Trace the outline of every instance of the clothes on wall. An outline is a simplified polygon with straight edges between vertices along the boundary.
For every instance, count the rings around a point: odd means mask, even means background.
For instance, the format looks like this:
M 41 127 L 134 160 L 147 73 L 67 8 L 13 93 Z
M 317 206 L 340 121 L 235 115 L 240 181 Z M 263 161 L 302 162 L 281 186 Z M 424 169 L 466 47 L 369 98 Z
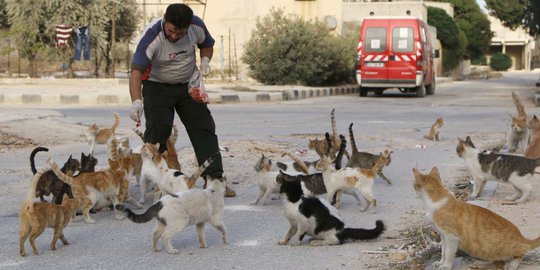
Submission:
M 79 61 L 81 60 L 81 53 L 85 61 L 91 60 L 90 59 L 90 35 L 89 28 L 86 26 L 82 27 L 79 27 L 75 28 L 75 32 L 77 36 L 76 43 L 75 51 L 74 60 Z
M 60 48 L 70 47 L 69 46 L 69 39 L 73 30 L 71 26 L 63 24 L 59 24 L 61 25 L 56 25 L 55 29 L 56 31 L 56 45 Z

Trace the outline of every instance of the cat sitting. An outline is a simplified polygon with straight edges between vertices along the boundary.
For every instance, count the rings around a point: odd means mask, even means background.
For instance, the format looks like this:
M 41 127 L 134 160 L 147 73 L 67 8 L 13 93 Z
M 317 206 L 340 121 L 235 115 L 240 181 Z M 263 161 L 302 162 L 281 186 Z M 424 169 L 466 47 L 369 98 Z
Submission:
M 118 113 L 114 112 L 115 121 L 111 128 L 100 128 L 95 124 L 92 125 L 86 130 L 85 134 L 87 141 L 90 146 L 89 153 L 93 155 L 94 153 L 94 149 L 96 144 L 104 144 L 109 145 L 110 141 L 114 136 L 117 128 L 118 128 L 120 119 Z
M 512 184 L 515 190 L 515 194 L 504 199 L 511 201 L 522 203 L 527 200 L 532 190 L 532 181 L 535 174 L 535 168 L 540 166 L 540 159 L 530 159 L 525 157 L 507 154 L 494 153 L 490 151 L 484 151 L 480 152 L 474 145 L 470 137 L 468 135 L 464 141 L 458 137 L 458 144 L 456 150 L 459 157 L 463 158 L 466 165 L 473 178 L 473 191 L 470 197 L 477 198 L 482 192 L 487 181 L 493 180 Z
M 62 231 L 67 225 L 78 207 L 76 199 L 70 198 L 65 193 L 61 205 L 46 203 L 47 202 L 34 203 L 34 192 L 41 177 L 48 172 L 50 172 L 50 168 L 43 168 L 36 172 L 32 178 L 32 182 L 19 212 L 19 223 L 20 227 L 19 236 L 19 240 L 20 256 L 26 256 L 25 243 L 28 238 L 34 254 L 38 255 L 39 253 L 35 243 L 35 239 L 40 236 L 47 227 L 54 229 L 54 235 L 50 246 L 51 250 L 56 250 L 56 242 L 60 239 L 65 246 L 69 244 Z
M 529 137 L 529 131 L 527 127 L 527 116 L 524 109 L 524 106 L 514 90 L 512 93 L 513 100 L 517 110 L 518 114 L 517 116 L 511 116 L 511 123 L 510 128 L 507 133 L 507 141 L 505 147 L 510 153 L 515 152 L 518 150 L 522 153 L 524 153 L 528 143 Z
M 540 246 L 540 237 L 533 240 L 525 239 L 517 227 L 508 220 L 487 209 L 458 200 L 443 186 L 438 169 L 434 167 L 429 174 L 422 174 L 413 168 L 414 179 L 414 189 L 424 201 L 427 218 L 434 223 L 441 236 L 441 260 L 432 264 L 434 268 L 448 270 L 452 269 L 456 251 L 459 249 L 474 257 L 484 260 L 497 262 L 506 261 L 504 269 L 517 269 L 521 260 L 527 252 Z
M 249 204 L 256 205 L 260 203 L 264 205 L 266 201 L 271 194 L 275 193 L 279 194 L 279 185 L 277 185 L 276 178 L 279 173 L 271 170 L 272 164 L 272 159 L 267 158 L 263 153 L 254 166 L 254 170 L 256 171 L 256 181 L 259 187 L 260 192 L 255 200 Z
M 528 145 L 525 151 L 524 156 L 528 158 L 537 159 L 535 158 L 540 158 L 540 120 L 536 115 L 532 115 L 534 116 L 529 120 L 528 127 L 529 128 L 531 133 L 530 136 L 530 140 Z
M 315 197 L 304 196 L 301 185 L 299 181 L 284 181 L 278 178 L 278 183 L 280 186 L 280 192 L 283 198 L 283 204 L 285 215 L 291 225 L 284 238 L 277 243 L 280 245 L 285 245 L 293 238 L 291 245 L 300 245 L 305 235 L 311 236 L 310 245 L 316 246 L 325 245 L 336 245 L 341 244 L 348 240 L 367 240 L 377 238 L 385 229 L 382 221 L 377 220 L 375 229 L 346 228 L 342 217 L 337 209 L 330 205 L 326 200 Z
M 48 196 L 51 194 L 53 195 L 52 202 L 58 204 L 62 204 L 63 195 L 66 194 L 71 198 L 73 198 L 73 194 L 70 186 L 59 179 L 52 171 L 48 171 L 41 176 L 37 184 L 37 187 L 35 191 L 35 196 L 40 198 L 41 202 L 46 202 L 44 196 Z M 72 176 L 80 169 L 81 165 L 78 159 L 74 159 L 71 155 L 60 170 L 70 176 Z M 37 172 L 35 165 L 35 155 L 39 152 L 43 151 L 47 151 L 50 149 L 43 147 L 37 147 L 30 153 L 30 163 L 31 169 L 34 174 Z
M 440 118 L 437 118 L 433 125 L 432 125 L 428 134 L 423 136 L 425 137 L 423 138 L 434 141 L 441 141 L 440 134 L 440 130 L 445 123 L 442 117 L 438 117 Z
M 165 245 L 167 252 L 171 254 L 176 254 L 180 252 L 172 246 L 171 241 L 172 237 L 191 225 L 196 225 L 200 248 L 206 248 L 205 233 L 204 227 L 205 223 L 209 223 L 215 227 L 222 235 L 223 243 L 227 243 L 227 234 L 223 222 L 225 182 L 215 179 L 209 181 L 207 188 L 203 190 L 198 189 L 194 189 L 166 196 L 153 205 L 143 214 L 135 214 L 128 208 L 122 205 L 117 205 L 116 208 L 125 212 L 130 220 L 136 223 L 145 223 L 156 217 L 157 225 L 152 238 L 152 249 L 156 252 L 160 251 L 158 242 L 161 238 Z
M 345 166 L 353 168 L 358 168 L 371 169 L 380 158 L 382 161 L 382 165 L 377 172 L 377 175 L 382 179 L 389 185 L 393 183 L 383 174 L 383 168 L 390 165 L 391 161 L 391 155 L 393 152 L 389 150 L 385 150 L 380 154 L 373 154 L 366 152 L 362 152 L 358 151 L 355 141 L 353 132 L 352 128 L 353 124 L 352 122 L 349 126 L 349 132 L 352 152 L 348 161 Z M 336 162 L 341 162 L 341 160 L 337 160 Z

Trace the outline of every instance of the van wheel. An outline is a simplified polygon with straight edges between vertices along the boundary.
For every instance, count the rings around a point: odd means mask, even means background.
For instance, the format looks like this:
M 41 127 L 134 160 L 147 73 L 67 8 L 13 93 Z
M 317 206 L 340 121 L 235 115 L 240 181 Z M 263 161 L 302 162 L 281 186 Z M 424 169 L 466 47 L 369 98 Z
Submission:
M 426 89 L 424 85 L 424 84 L 419 85 L 421 86 L 416 87 L 416 96 L 419 97 L 425 97 L 426 93 Z
M 426 89 L 426 94 L 429 95 L 434 95 L 436 87 L 435 77 L 434 79 L 433 77 L 432 84 L 427 86 Z
M 377 96 L 381 96 L 382 95 L 384 90 L 375 90 L 374 92 Z
M 359 96 L 362 97 L 366 97 L 368 93 L 368 89 L 364 87 L 360 87 L 359 92 Z

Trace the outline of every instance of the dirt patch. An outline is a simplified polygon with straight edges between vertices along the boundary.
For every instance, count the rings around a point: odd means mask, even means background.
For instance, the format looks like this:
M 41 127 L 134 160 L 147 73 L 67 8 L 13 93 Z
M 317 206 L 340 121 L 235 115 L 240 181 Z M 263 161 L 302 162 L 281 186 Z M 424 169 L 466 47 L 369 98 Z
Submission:
M 22 148 L 33 147 L 37 145 L 32 139 L 19 136 L 20 135 L 13 134 L 6 132 L 3 131 L 4 127 L 0 127 L 0 153 L 3 153 L 11 151 L 13 149 L 20 149 Z

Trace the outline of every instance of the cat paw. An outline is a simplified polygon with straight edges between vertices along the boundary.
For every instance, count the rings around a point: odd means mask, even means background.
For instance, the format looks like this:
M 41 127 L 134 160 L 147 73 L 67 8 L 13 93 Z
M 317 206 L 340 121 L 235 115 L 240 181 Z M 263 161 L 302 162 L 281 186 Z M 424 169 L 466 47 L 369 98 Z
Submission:
M 166 251 L 170 254 L 177 254 L 180 252 L 178 250 L 173 248 L 174 249 L 170 249 Z
M 279 242 L 278 240 L 278 245 L 287 245 L 288 241 L 284 240 L 280 240 Z
M 441 266 L 442 264 L 442 262 L 438 261 L 437 262 L 433 262 L 432 265 L 433 267 L 437 268 Z
M 155 252 L 160 252 L 161 250 L 161 248 L 159 247 L 153 247 L 152 251 L 153 250 Z
M 253 205 L 257 205 L 257 202 L 251 202 L 248 204 Z
M 50 248 L 52 250 L 56 250 L 57 249 L 56 246 L 51 245 Z
M 22 251 L 20 251 L 20 256 L 22 257 L 26 257 L 27 256 L 26 252 Z
M 301 242 L 299 241 L 295 241 L 291 243 L 291 246 L 300 246 L 301 244 Z
M 199 244 L 199 247 L 202 248 L 207 248 L 207 245 L 205 244 Z
M 121 220 L 125 219 L 125 216 L 121 214 L 117 214 L 116 216 L 115 214 L 115 219 L 117 220 Z
M 325 243 L 321 240 L 312 240 L 311 242 L 310 240 L 310 245 L 313 246 L 323 246 L 324 244 Z
M 518 198 L 518 196 L 510 196 L 503 198 L 508 201 L 514 201 L 518 202 L 519 204 L 519 201 L 516 201 Z
M 96 221 L 92 219 L 85 219 L 86 223 L 91 224 L 97 223 L 96 222 Z

